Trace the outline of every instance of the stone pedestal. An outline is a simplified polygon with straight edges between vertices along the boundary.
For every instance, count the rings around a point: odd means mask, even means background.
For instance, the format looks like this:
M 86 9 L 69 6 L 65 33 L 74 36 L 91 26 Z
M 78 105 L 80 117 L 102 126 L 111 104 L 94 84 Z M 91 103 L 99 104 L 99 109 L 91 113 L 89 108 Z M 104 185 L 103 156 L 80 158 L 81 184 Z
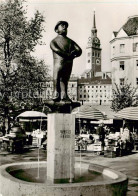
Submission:
M 74 161 L 75 131 L 75 115 L 71 114 L 59 113 L 54 113 L 52 114 L 48 114 L 48 132 L 47 153 L 47 179 L 48 181 L 53 183 L 66 182 L 71 182 L 74 177 L 74 167 L 75 159 Z
M 80 102 L 76 102 L 66 101 L 55 102 L 52 100 L 45 100 L 44 105 L 48 107 L 53 113 L 71 113 L 71 111 L 75 108 L 80 106 Z

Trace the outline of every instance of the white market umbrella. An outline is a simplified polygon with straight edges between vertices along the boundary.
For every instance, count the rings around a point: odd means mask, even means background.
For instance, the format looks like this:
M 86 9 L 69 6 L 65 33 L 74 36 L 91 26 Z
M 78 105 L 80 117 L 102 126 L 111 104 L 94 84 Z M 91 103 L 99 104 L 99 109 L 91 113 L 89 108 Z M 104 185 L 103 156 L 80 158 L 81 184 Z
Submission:
M 115 116 L 119 118 L 130 120 L 138 120 L 138 107 L 129 107 L 125 108 L 116 113 Z
M 47 117 L 46 114 L 38 111 L 26 111 L 22 113 L 17 116 L 18 119 L 19 117 L 20 121 L 31 121 L 44 120 L 45 119 L 46 121 Z
M 83 105 L 79 107 L 74 109 L 72 113 L 76 115 L 76 118 L 83 119 L 93 119 L 97 120 L 104 119 L 105 117 L 103 113 L 96 109 L 90 106 L 84 105 Z

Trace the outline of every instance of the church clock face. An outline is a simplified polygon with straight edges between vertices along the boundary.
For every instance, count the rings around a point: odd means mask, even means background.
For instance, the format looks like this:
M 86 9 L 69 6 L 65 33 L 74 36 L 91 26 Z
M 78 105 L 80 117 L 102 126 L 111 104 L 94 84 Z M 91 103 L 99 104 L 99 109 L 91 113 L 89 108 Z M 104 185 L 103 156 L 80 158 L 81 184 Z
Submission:
M 98 43 L 98 38 L 95 38 L 95 43 Z
M 100 59 L 96 59 L 96 64 L 100 65 L 98 64 L 100 64 Z

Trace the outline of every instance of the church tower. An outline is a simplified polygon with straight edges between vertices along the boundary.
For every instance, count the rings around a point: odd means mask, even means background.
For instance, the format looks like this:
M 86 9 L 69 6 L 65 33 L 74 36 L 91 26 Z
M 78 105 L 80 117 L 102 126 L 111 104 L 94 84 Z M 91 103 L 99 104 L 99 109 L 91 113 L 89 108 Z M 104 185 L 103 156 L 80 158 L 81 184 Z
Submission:
M 95 13 L 94 11 L 93 20 L 93 26 L 91 30 L 91 37 L 88 38 L 88 41 L 86 49 L 86 68 L 87 70 L 91 70 L 91 74 L 90 78 L 95 77 L 96 73 L 97 72 L 101 72 L 101 54 L 100 41 L 97 36 L 96 22 L 95 17 Z

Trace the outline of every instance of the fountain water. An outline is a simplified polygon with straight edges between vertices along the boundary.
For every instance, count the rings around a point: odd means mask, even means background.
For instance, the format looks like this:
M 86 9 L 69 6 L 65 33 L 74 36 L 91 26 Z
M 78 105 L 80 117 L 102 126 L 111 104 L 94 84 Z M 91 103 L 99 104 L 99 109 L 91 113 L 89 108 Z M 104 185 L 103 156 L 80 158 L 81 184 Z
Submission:
M 35 170 L 37 167 L 37 162 L 32 162 L 28 163 L 24 162 L 25 163 L 16 163 L 4 165 L 1 166 L 0 179 L 1 179 L 0 188 L 0 193 L 4 196 L 22 196 L 22 195 L 26 196 L 30 195 L 37 196 L 64 196 L 64 195 L 68 196 L 72 195 L 73 196 L 81 196 L 79 195 L 88 196 L 94 195 L 99 196 L 107 196 L 107 195 L 111 196 L 115 195 L 120 196 L 125 196 L 127 189 L 127 177 L 123 174 L 119 172 L 111 170 L 111 169 L 96 165 L 81 162 L 81 168 L 82 174 L 75 174 L 76 178 L 73 183 L 50 183 L 50 185 L 48 181 L 42 183 L 40 179 L 34 179 L 34 177 L 30 175 L 30 172 Z M 44 172 L 43 168 L 45 168 L 47 163 L 45 162 L 40 162 L 40 175 L 42 172 L 42 177 Z M 80 162 L 76 162 L 75 169 L 79 171 L 80 169 Z M 22 172 L 20 176 L 18 175 L 20 171 L 28 171 L 27 176 Z M 7 184 L 11 188 L 9 189 L 7 188 Z M 25 181 L 25 177 L 26 179 L 28 181 Z M 94 171 L 94 176 L 93 174 Z M 29 175 L 29 180 L 28 178 Z

